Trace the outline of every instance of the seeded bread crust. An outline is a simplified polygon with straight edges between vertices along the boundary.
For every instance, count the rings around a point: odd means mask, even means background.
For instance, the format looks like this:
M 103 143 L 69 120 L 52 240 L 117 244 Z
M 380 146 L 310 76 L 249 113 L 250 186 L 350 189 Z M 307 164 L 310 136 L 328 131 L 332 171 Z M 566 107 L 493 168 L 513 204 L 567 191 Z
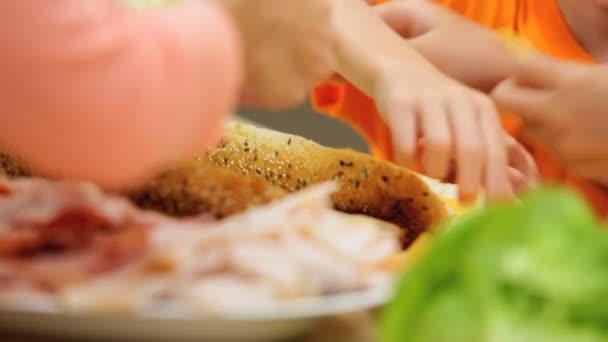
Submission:
M 339 189 L 332 197 L 336 209 L 349 213 L 369 215 L 396 224 L 406 229 L 406 245 L 423 232 L 447 218 L 447 210 L 442 200 L 432 192 L 426 183 L 415 173 L 391 163 L 379 160 L 369 155 L 345 149 L 337 149 L 324 147 L 304 138 L 239 123 L 230 123 L 227 128 L 221 143 L 206 154 L 198 159 L 202 166 L 218 166 L 235 171 L 247 176 L 254 176 L 264 180 L 288 192 L 293 192 L 310 185 L 333 180 L 339 183 Z
M 158 211 L 174 216 L 190 216 L 205 213 L 221 218 L 229 216 L 246 210 L 252 206 L 262 205 L 285 196 L 287 192 L 256 177 L 246 176 L 221 167 L 202 165 L 198 162 L 189 161 L 178 165 L 160 174 L 137 188 L 127 191 L 126 195 L 139 207 Z
M 11 178 L 22 177 L 26 177 L 30 175 L 29 171 L 16 159 L 5 153 L 0 152 L 0 176 Z
M 404 245 L 408 246 L 418 235 L 447 218 L 447 210 L 442 200 L 432 192 L 426 183 L 416 174 L 386 161 L 382 161 L 365 154 L 345 149 L 326 148 L 304 138 L 239 123 L 231 123 L 227 127 L 221 143 L 204 155 L 190 161 L 176 165 L 143 184 L 123 193 L 141 207 L 155 210 L 176 216 L 186 216 L 208 213 L 220 217 L 228 216 L 245 210 L 252 206 L 264 204 L 311 185 L 333 180 L 339 184 L 338 190 L 332 197 L 335 208 L 346 213 L 366 215 L 396 224 L 404 229 Z M 30 176 L 29 171 L 15 159 L 0 152 L 0 175 L 11 177 Z

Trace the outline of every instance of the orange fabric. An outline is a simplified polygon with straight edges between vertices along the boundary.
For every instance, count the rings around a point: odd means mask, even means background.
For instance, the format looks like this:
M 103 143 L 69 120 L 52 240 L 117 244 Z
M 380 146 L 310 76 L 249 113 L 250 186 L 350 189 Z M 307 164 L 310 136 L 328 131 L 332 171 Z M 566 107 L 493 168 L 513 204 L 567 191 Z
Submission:
M 390 132 L 388 128 L 382 120 L 377 110 L 373 100 L 355 87 L 341 80 L 336 80 L 320 85 L 313 89 L 312 99 L 315 109 L 328 115 L 344 120 L 351 125 L 367 140 L 370 145 L 371 151 L 376 157 L 388 160 L 393 160 L 393 148 L 390 138 Z
M 495 0 L 435 0 L 439 3 L 482 25 L 498 30 L 510 30 L 525 38 L 539 51 L 560 59 L 589 63 L 596 63 L 593 59 L 580 45 L 570 30 L 562 15 L 556 0 L 513 0 L 509 1 Z M 351 125 L 367 139 L 374 154 L 378 157 L 390 160 L 394 158 L 390 131 L 375 106 L 374 101 L 353 86 L 344 81 L 335 81 L 316 87 L 313 92 L 313 105 L 317 110 L 345 121 Z M 521 135 L 521 122 L 515 116 L 503 115 L 503 124 L 507 132 L 519 140 L 526 146 L 537 162 L 542 178 L 549 182 L 556 182 L 573 186 L 581 191 L 601 216 L 608 217 L 608 191 L 571 173 L 562 166 L 549 148 L 543 144 Z M 376 3 L 382 3 L 390 0 L 376 0 Z

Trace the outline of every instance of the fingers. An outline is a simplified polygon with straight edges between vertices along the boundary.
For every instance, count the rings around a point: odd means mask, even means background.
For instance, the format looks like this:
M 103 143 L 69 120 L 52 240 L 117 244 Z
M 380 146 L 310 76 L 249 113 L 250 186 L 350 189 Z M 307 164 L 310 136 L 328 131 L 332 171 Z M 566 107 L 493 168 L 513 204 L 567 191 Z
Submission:
M 395 147 L 395 161 L 400 165 L 408 167 L 414 164 L 417 150 L 417 131 L 418 131 L 415 107 L 411 105 L 398 106 L 394 105 L 388 109 L 389 112 L 387 118 L 388 123 L 391 128 L 392 140 Z
M 417 151 L 417 141 L 422 144 L 424 151 L 422 156 L 425 173 L 434 178 L 445 180 L 448 175 L 455 173 L 461 200 L 466 202 L 474 200 L 482 186 L 486 188 L 489 198 L 506 199 L 514 196 L 507 173 L 508 159 L 506 143 L 503 130 L 493 103 L 486 96 L 476 93 L 457 91 L 453 94 L 438 97 L 407 100 L 403 98 L 393 97 L 391 102 L 384 102 L 383 108 L 386 113 L 387 122 L 391 128 L 396 154 L 396 162 L 409 167 L 415 159 Z M 417 133 L 420 128 L 422 138 L 418 139 Z
M 489 199 L 509 199 L 513 197 L 513 189 L 509 180 L 508 167 L 508 156 L 504 130 L 500 123 L 496 109 L 491 101 L 486 97 L 480 94 L 462 93 L 449 100 L 450 112 L 450 120 L 454 137 L 457 180 L 461 201 L 468 202 L 474 200 L 482 184 Z
M 464 201 L 474 200 L 481 187 L 482 167 L 485 161 L 484 152 L 481 139 L 480 128 L 477 121 L 477 111 L 473 104 L 469 102 L 464 98 L 460 96 L 452 100 L 449 104 L 453 134 L 455 139 L 456 162 L 456 179 L 458 186 L 460 199 Z
M 514 195 L 508 172 L 509 161 L 505 133 L 500 122 L 496 108 L 490 99 L 482 94 L 457 85 L 446 88 L 433 91 L 403 96 L 384 96 L 378 103 L 391 130 L 393 143 L 395 147 L 397 162 L 403 165 L 411 165 L 419 151 L 417 143 L 421 142 L 424 151 L 422 158 L 425 173 L 430 177 L 445 180 L 448 175 L 455 173 L 461 200 L 466 201 L 475 199 L 482 186 L 490 199 L 510 199 Z M 534 173 L 535 169 L 522 168 L 522 176 L 525 180 Z M 526 160 L 526 155 L 521 155 L 518 160 Z
M 439 179 L 444 179 L 448 172 L 451 158 L 453 152 L 452 147 L 453 138 L 447 112 L 442 102 L 432 99 L 422 101 L 419 110 L 421 119 L 421 126 L 424 138 L 424 146 L 423 165 L 425 170 L 429 176 Z
M 537 182 L 529 179 L 518 170 L 509 166 L 508 173 L 509 181 L 512 187 L 516 193 L 520 193 L 532 189 L 536 186 Z
M 548 108 L 555 107 L 555 103 L 561 100 L 558 95 L 563 86 L 586 70 L 583 65 L 561 62 L 539 54 L 533 54 L 522 58 L 519 62 L 514 76 L 500 84 L 492 93 L 492 97 L 500 108 L 518 116 L 523 119 L 528 128 L 553 126 L 562 124 L 562 118 L 554 111 L 548 113 Z
M 539 178 L 539 172 L 535 161 L 530 153 L 518 142 L 511 136 L 506 136 L 509 159 L 509 167 L 516 170 L 530 183 L 536 183 Z
M 547 142 L 552 141 L 557 132 L 559 126 L 561 126 L 563 120 L 559 114 L 554 111 L 549 111 L 548 108 L 552 108 L 551 104 L 555 101 L 555 93 L 524 87 L 515 83 L 514 80 L 508 80 L 499 85 L 493 92 L 492 95 L 498 107 L 507 112 L 520 118 L 523 122 L 523 133 L 531 137 Z
M 554 90 L 563 80 L 564 69 L 569 65 L 567 64 L 537 53 L 533 54 L 526 54 L 519 59 L 514 78 L 520 84 L 527 87 L 540 89 L 543 90 Z
M 550 119 L 545 111 L 554 100 L 555 93 L 567 78 L 578 72 L 578 67 L 572 64 L 560 62 L 548 57 L 538 54 L 529 54 L 519 60 L 514 76 L 500 84 L 492 93 L 492 97 L 500 108 L 521 117 L 525 122 L 527 126 L 543 126 Z
M 491 199 L 511 199 L 514 195 L 508 179 L 507 171 L 508 165 L 508 157 L 505 137 L 505 133 L 500 122 L 495 106 L 489 99 L 483 97 L 478 100 L 478 110 L 480 129 L 483 143 L 485 147 L 485 176 L 484 183 L 487 196 Z
M 525 122 L 527 126 L 535 126 L 542 125 L 546 119 L 546 112 L 547 104 L 550 100 L 552 93 L 542 90 L 535 89 L 523 86 L 517 83 L 513 78 L 502 83 L 492 92 L 492 96 L 498 107 L 521 118 Z
M 531 154 L 518 142 L 512 136 L 506 136 L 509 156 L 509 167 L 508 172 L 509 180 L 513 189 L 517 193 L 528 190 L 535 186 L 539 180 L 539 172 L 535 162 Z

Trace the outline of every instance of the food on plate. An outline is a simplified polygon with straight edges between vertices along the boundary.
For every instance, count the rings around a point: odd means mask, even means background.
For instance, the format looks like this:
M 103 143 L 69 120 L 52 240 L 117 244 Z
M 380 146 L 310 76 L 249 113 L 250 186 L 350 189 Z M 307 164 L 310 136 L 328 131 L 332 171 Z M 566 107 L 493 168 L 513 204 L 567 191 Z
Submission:
M 0 179 L 0 261 L 0 289 L 5 290 L 14 286 L 18 289 L 31 287 L 46 291 L 54 290 L 56 282 L 65 283 L 85 278 L 100 271 L 107 271 L 142 254 L 147 246 L 146 228 L 152 215 L 136 210 L 127 200 L 106 196 L 93 185 L 67 182 L 53 182 L 32 178 L 22 180 L 10 181 Z
M 11 156 L 5 153 L 0 152 L 0 177 L 4 176 L 12 178 L 17 177 L 24 177 L 30 175 L 29 171 L 19 162 Z
M 143 184 L 124 193 L 141 208 L 159 211 L 174 216 L 188 216 L 206 213 L 222 218 L 242 212 L 251 207 L 268 203 L 286 196 L 285 191 L 256 177 L 243 175 L 225 168 L 214 166 L 207 166 L 201 167 L 200 163 L 189 161 L 176 165 Z
M 227 127 L 221 144 L 195 160 L 175 165 L 149 181 L 127 191 L 126 195 L 143 208 L 156 210 L 175 216 L 184 216 L 206 213 L 224 217 L 243 211 L 252 206 L 266 203 L 283 197 L 287 193 L 298 191 L 312 185 L 334 180 L 338 185 L 338 189 L 331 197 L 335 208 L 343 212 L 370 216 L 393 223 L 404 229 L 403 246 L 408 247 L 418 235 L 444 220 L 448 216 L 445 202 L 416 174 L 391 163 L 379 160 L 365 154 L 343 149 L 326 148 L 304 138 L 238 123 L 231 123 Z M 0 172 L 10 177 L 29 175 L 28 171 L 15 160 L 6 155 L 0 154 Z
M 144 183 L 126 190 L 121 191 L 120 195 L 126 196 L 141 208 L 153 210 L 174 216 L 187 216 L 203 214 L 208 214 L 221 218 L 242 212 L 253 206 L 264 204 L 283 197 L 287 194 L 284 190 L 272 185 L 265 181 L 253 176 L 246 176 L 234 171 L 222 167 L 212 166 L 204 166 L 194 161 L 185 161 L 172 166 Z M 31 175 L 30 171 L 13 157 L 0 152 L 0 176 L 11 178 L 27 177 Z
M 333 184 L 322 184 L 220 221 L 207 217 L 173 218 L 137 208 L 124 198 L 106 194 L 92 184 L 68 182 L 55 182 L 33 178 L 0 181 L 0 309 L 79 313 L 133 314 L 178 316 L 266 309 L 288 301 L 334 294 L 351 293 L 390 285 L 395 270 L 391 260 L 400 251 L 399 236 L 402 232 L 393 225 L 371 218 L 344 214 L 331 209 L 330 194 L 335 188 Z
M 526 196 L 518 206 L 495 206 L 458 220 L 436 241 L 418 262 L 405 273 L 393 302 L 384 313 L 381 322 L 382 341 L 441 342 L 499 341 L 520 342 L 550 342 L 608 341 L 608 262 L 608 234 L 580 198 L 570 192 L 552 189 L 544 189 Z
M 199 159 L 205 165 L 221 166 L 251 176 L 259 177 L 289 192 L 300 190 L 310 185 L 333 180 L 337 182 L 338 190 L 331 196 L 335 209 L 349 213 L 364 214 L 397 224 L 407 231 L 405 244 L 409 245 L 417 235 L 445 219 L 447 212 L 443 202 L 417 174 L 391 163 L 379 160 L 366 154 L 344 149 L 326 148 L 304 138 L 239 123 L 232 123 L 227 128 L 221 144 Z

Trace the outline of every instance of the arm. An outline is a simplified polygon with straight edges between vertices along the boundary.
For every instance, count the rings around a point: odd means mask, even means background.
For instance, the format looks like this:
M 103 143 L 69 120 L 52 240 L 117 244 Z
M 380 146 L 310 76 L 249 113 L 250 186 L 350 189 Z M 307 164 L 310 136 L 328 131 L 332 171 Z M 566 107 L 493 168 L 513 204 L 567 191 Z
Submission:
M 178 5 L 157 10 L 143 11 L 128 10 L 114 0 L 21 0 L 0 2 L 0 75 L 0 119 L 0 144 L 5 150 L 18 156 L 42 173 L 93 180 L 108 185 L 119 185 L 132 180 L 160 164 L 188 155 L 215 141 L 221 133 L 222 124 L 235 102 L 239 83 L 239 54 L 236 33 L 227 17 L 210 1 L 186 1 Z
M 462 199 L 472 198 L 483 185 L 489 197 L 503 198 L 512 196 L 512 190 L 507 178 L 507 156 L 506 143 L 496 109 L 488 97 L 459 83 L 445 75 L 416 51 L 413 46 L 393 31 L 361 0 L 334 0 L 332 29 L 337 30 L 338 73 L 374 100 L 379 112 L 360 113 L 361 108 L 370 109 L 366 106 L 352 106 L 360 96 L 356 94 L 353 98 L 345 98 L 349 93 L 348 87 L 334 92 L 315 89 L 317 109 L 321 103 L 335 115 L 351 123 L 360 130 L 380 141 L 390 140 L 394 151 L 393 156 L 396 162 L 408 166 L 420 157 L 426 174 L 441 179 L 447 176 L 452 160 L 456 159 L 457 179 Z M 422 156 L 418 147 L 419 137 L 423 137 L 422 143 L 424 152 Z
M 514 53 L 494 31 L 464 18 L 451 10 L 427 0 L 410 0 L 406 1 L 395 1 L 374 7 L 389 26 L 405 38 L 409 38 L 412 46 L 420 53 L 442 71 L 452 77 L 470 86 L 487 92 L 494 88 L 498 83 L 511 75 L 514 70 L 516 62 L 516 57 Z
M 337 72 L 365 93 L 370 95 L 374 93 L 376 85 L 379 81 L 376 77 L 382 74 L 380 70 L 387 64 L 400 64 L 414 70 L 421 68 L 426 70 L 433 71 L 434 67 L 409 44 L 405 43 L 401 37 L 383 22 L 381 18 L 374 14 L 366 3 L 360 0 L 333 0 L 332 29 L 336 30 L 337 41 L 336 48 L 338 63 Z
M 335 69 L 334 42 L 334 33 L 330 26 L 331 0 L 265 0 L 261 1 L 241 0 L 218 0 L 227 10 L 238 24 L 244 48 L 245 81 L 242 100 L 242 104 L 276 110 L 296 105 L 306 100 L 310 88 L 331 76 Z
M 608 127 L 608 100 L 606 96 L 608 92 L 608 68 L 604 66 L 593 66 L 559 61 L 540 55 L 533 55 L 519 61 L 513 76 L 498 86 L 492 94 L 501 107 L 523 118 L 526 140 L 535 144 L 534 148 L 545 158 L 557 157 L 566 168 L 560 169 L 549 178 L 573 186 L 582 192 L 600 215 L 608 219 L 608 138 L 606 134 Z

